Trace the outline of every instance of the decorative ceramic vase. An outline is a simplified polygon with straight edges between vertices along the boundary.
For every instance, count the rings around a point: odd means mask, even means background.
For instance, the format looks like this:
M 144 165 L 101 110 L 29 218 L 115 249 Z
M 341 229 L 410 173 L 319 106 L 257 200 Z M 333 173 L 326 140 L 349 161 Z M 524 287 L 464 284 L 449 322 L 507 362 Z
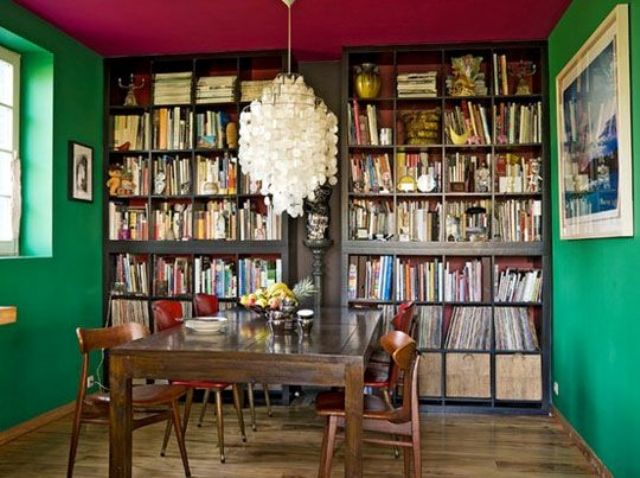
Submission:
M 355 66 L 354 69 L 355 73 L 354 82 L 355 91 L 358 97 L 364 99 L 369 99 L 376 98 L 380 92 L 381 86 L 381 80 L 378 66 L 372 63 L 364 63 L 360 66 Z

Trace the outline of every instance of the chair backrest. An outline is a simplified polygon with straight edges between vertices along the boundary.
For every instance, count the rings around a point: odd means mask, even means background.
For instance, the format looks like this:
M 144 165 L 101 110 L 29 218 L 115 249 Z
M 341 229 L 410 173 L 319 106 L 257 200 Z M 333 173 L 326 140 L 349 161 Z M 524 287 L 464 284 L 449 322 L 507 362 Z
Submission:
M 403 373 L 403 398 L 401 406 L 390 412 L 389 420 L 393 422 L 406 422 L 412 419 L 412 415 L 417 416 L 418 399 L 417 382 L 417 370 L 419 358 L 415 341 L 407 334 L 401 331 L 393 331 L 384 335 L 380 340 L 382 347 L 391 357 L 393 363 L 397 369 Z
M 219 311 L 219 302 L 217 296 L 210 294 L 199 293 L 194 295 L 194 311 L 196 317 L 216 315 Z
M 178 301 L 166 300 L 159 300 L 152 303 L 152 309 L 155 331 L 157 332 L 180 325 L 182 323 L 180 319 L 183 317 L 182 305 Z

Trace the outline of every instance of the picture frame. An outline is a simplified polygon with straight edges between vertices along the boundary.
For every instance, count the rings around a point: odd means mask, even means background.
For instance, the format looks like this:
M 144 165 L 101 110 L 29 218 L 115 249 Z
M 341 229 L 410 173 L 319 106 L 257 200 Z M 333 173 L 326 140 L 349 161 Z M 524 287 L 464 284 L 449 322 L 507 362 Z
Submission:
M 84 202 L 93 202 L 93 148 L 85 144 L 75 141 L 69 141 L 68 187 L 68 199 Z
M 633 216 L 630 76 L 629 69 L 629 28 L 628 5 L 616 6 L 556 77 L 556 89 L 560 234 L 560 239 L 580 239 L 630 236 L 634 234 Z

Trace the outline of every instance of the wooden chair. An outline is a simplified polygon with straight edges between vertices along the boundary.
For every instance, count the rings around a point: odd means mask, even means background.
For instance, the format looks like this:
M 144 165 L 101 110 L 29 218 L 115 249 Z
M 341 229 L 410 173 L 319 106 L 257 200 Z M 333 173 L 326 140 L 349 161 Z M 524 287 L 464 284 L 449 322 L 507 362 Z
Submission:
M 187 426 L 193 401 L 193 394 L 195 389 L 205 389 L 205 401 L 203 405 L 203 410 L 208 400 L 210 391 L 214 391 L 217 419 L 218 443 L 221 463 L 225 463 L 224 444 L 224 424 L 222 410 L 223 401 L 222 396 L 222 390 L 232 386 L 234 405 L 237 415 L 243 442 L 246 442 L 246 437 L 242 409 L 240 405 L 240 390 L 238 384 L 205 380 L 172 380 L 171 383 L 185 387 L 187 394 L 185 404 L 184 420 L 182 426 L 182 434 L 186 433 Z M 182 322 L 182 308 L 179 302 L 168 300 L 153 301 L 152 308 L 155 328 L 157 332 L 173 327 L 180 326 Z M 171 432 L 171 427 L 167 426 L 161 450 L 161 456 L 164 456 Z M 204 416 L 201 412 L 200 422 Z
M 399 331 L 392 331 L 382 337 L 380 341 L 383 347 L 391 356 L 398 369 L 404 373 L 403 382 L 403 399 L 400 407 L 389 409 L 386 403 L 375 395 L 364 395 L 363 430 L 379 433 L 390 434 L 390 438 L 362 438 L 366 442 L 382 445 L 403 447 L 404 457 L 404 477 L 409 478 L 413 460 L 413 478 L 421 478 L 421 448 L 418 394 L 417 385 L 417 371 L 419 363 L 419 357 L 415 342 L 409 335 Z M 344 428 L 345 406 L 345 398 L 343 392 L 326 392 L 318 395 L 316 402 L 316 413 L 327 418 L 322 445 L 319 478 L 330 478 L 331 465 L 338 428 Z
M 142 325 L 133 323 L 108 328 L 90 329 L 76 329 L 80 350 L 83 356 L 79 387 L 75 408 L 67 473 L 68 478 L 72 478 L 81 425 L 87 423 L 109 425 L 110 396 L 104 393 L 87 394 L 86 386 L 90 360 L 89 359 L 90 352 L 100 349 L 107 349 L 147 336 L 150 331 Z M 132 425 L 133 429 L 166 420 L 169 430 L 173 422 L 175 430 L 185 474 L 187 477 L 191 476 L 188 461 L 184 438 L 180 424 L 180 417 L 178 401 L 188 391 L 182 386 L 157 384 L 136 386 L 132 387 L 133 420 Z
M 219 302 L 217 296 L 210 294 L 199 293 L 194 295 L 194 311 L 196 317 L 216 315 L 219 311 Z M 251 420 L 251 426 L 253 431 L 257 431 L 254 398 L 254 392 L 253 383 L 248 383 L 248 395 Z M 206 389 L 203 400 L 203 404 L 198 423 L 198 427 L 201 427 L 209 399 L 209 389 Z M 269 389 L 267 384 L 263 384 L 264 395 L 268 416 L 272 417 L 272 412 L 269 394 Z

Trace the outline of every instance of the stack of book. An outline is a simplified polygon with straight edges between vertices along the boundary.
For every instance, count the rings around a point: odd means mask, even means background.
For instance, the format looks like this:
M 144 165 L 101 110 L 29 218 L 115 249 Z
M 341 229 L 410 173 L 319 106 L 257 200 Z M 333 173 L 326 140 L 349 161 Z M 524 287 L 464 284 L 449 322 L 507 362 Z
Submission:
M 157 296 L 177 296 L 190 294 L 191 290 L 191 265 L 188 257 L 163 257 L 161 256 L 156 258 L 154 268 L 154 294 Z
M 237 222 L 236 206 L 235 201 L 225 199 L 223 200 L 208 201 L 205 206 L 205 210 L 196 210 L 194 219 L 195 233 L 194 238 L 198 240 L 236 240 Z
M 536 193 L 541 192 L 542 180 L 540 168 L 541 162 L 541 158 L 527 158 L 511 153 L 497 155 L 496 162 L 497 191 L 501 193 Z
M 173 72 L 171 73 L 158 73 L 154 74 L 153 99 L 155 105 L 176 104 L 189 104 L 191 101 L 191 93 L 192 72 Z
M 392 293 L 393 256 L 351 256 L 349 259 L 348 282 L 348 298 L 353 299 L 376 300 L 383 301 L 391 301 Z
M 257 288 L 269 286 L 282 281 L 282 260 L 279 258 L 274 259 L 254 258 L 241 258 L 238 262 L 238 281 L 239 295 L 242 295 L 254 292 Z
M 128 254 L 117 254 L 115 257 L 115 266 L 114 283 L 112 289 L 114 295 L 121 294 L 140 295 L 145 296 L 149 294 L 148 285 L 148 265 L 146 256 L 139 256 Z
M 393 189 L 392 171 L 388 154 L 362 154 L 358 153 L 351 156 L 351 169 L 352 191 L 362 193 L 391 193 Z
M 491 201 L 483 199 L 482 200 L 470 201 L 447 202 L 446 206 L 447 212 L 445 231 L 446 241 L 452 242 L 467 241 L 475 242 L 482 241 L 487 241 L 489 237 Z
M 495 217 L 496 223 L 494 227 L 494 239 L 509 242 L 529 242 L 542 240 L 542 201 L 538 199 L 531 199 L 521 200 L 511 199 L 513 200 L 500 201 L 496 203 Z
M 529 314 L 527 308 L 521 307 L 495 307 L 494 316 L 496 350 L 536 351 L 539 347 L 536 330 L 533 319 Z
M 191 163 L 190 158 L 181 157 L 177 156 L 173 157 L 166 155 L 153 158 L 152 170 L 154 181 L 154 189 L 153 194 L 159 196 L 172 196 L 189 195 L 192 187 L 191 168 Z M 164 177 L 164 181 L 158 180 Z
M 243 194 L 259 194 L 262 186 L 262 181 L 253 181 L 249 175 L 242 173 L 241 176 L 242 185 L 241 186 L 241 190 Z
M 161 202 L 156 205 L 153 217 L 153 240 L 164 241 L 179 241 L 190 240 L 192 237 L 192 204 Z
M 440 225 L 441 203 L 433 202 L 426 200 L 417 200 L 415 201 L 399 201 L 397 207 L 398 236 L 400 241 L 418 241 L 423 242 L 440 240 Z
M 218 111 L 205 111 L 207 112 L 197 113 L 196 118 L 196 129 L 197 135 L 196 144 L 198 148 L 224 148 L 226 145 L 226 126 L 229 121 L 228 114 Z
M 484 258 L 466 261 L 461 269 L 452 269 L 451 264 L 447 262 L 444 272 L 444 300 L 448 302 L 487 302 L 491 300 L 491 269 L 489 256 Z
M 153 123 L 154 131 L 153 149 L 188 149 L 192 147 L 193 121 L 193 116 L 192 112 L 185 108 L 176 107 L 170 108 L 160 108 L 154 111 Z
M 496 281 L 494 294 L 496 302 L 537 302 L 541 301 L 542 295 L 542 271 L 539 269 L 516 269 L 510 268 L 500 271 L 498 265 L 496 265 L 494 275 Z
M 352 107 L 348 109 L 349 139 L 349 145 L 367 146 L 370 145 L 377 146 L 381 144 L 380 140 L 380 136 L 378 128 L 378 115 L 376 105 L 368 104 L 364 108 L 357 100 L 353 100 Z
M 148 240 L 148 230 L 147 209 L 147 205 L 136 205 L 132 204 L 128 205 L 119 204 L 114 202 L 109 202 L 108 210 L 109 224 L 109 240 Z
M 437 71 L 431 71 L 422 73 L 418 72 L 398 74 L 397 77 L 397 94 L 399 98 L 416 98 L 437 97 Z
M 491 154 L 480 155 L 472 154 L 462 154 L 456 151 L 455 155 L 448 156 L 448 192 L 481 192 L 485 193 L 490 192 L 491 181 L 490 177 L 491 171 Z M 478 177 L 483 171 L 487 173 L 484 178 Z
M 261 204 L 256 201 L 245 200 L 239 211 L 240 237 L 240 241 L 249 240 L 281 240 L 281 215 L 276 214 L 272 204 Z
M 396 152 L 396 168 L 398 180 L 406 176 L 413 178 L 419 191 L 423 193 L 435 193 L 440 192 L 441 185 L 442 163 L 438 157 L 431 159 L 428 152 L 412 153 L 401 151 Z M 425 184 L 418 183 L 418 179 L 423 175 L 427 180 Z M 399 184 L 397 189 L 400 190 Z
M 515 144 L 538 143 L 542 141 L 542 102 L 537 102 L 529 104 L 509 103 L 501 103 L 498 105 L 494 105 L 493 115 L 495 120 L 494 130 L 497 144 Z
M 127 156 L 123 158 L 121 168 L 121 184 L 119 190 L 115 196 L 119 197 L 134 196 L 146 196 L 149 192 L 149 171 L 147 159 L 142 156 Z M 124 182 L 128 180 L 129 188 L 124 187 Z
M 510 95 L 509 84 L 509 78 L 507 64 L 507 59 L 505 54 L 501 54 L 493 53 L 493 70 L 494 92 L 497 95 Z
M 198 78 L 196 89 L 196 103 L 200 104 L 209 103 L 226 103 L 235 101 L 235 93 L 237 76 L 232 75 L 226 76 L 211 76 Z
M 431 260 L 418 260 L 410 258 L 403 258 L 397 257 L 395 263 L 395 280 L 396 300 L 403 301 L 411 300 L 423 302 L 441 302 L 443 299 L 443 285 L 442 281 L 443 271 L 443 266 L 441 261 L 436 258 Z
M 202 293 L 215 295 L 219 298 L 235 298 L 237 295 L 237 276 L 235 273 L 235 262 L 222 258 L 214 258 L 206 256 L 198 256 L 194 258 L 194 293 Z
M 491 307 L 455 307 L 452 316 L 445 343 L 446 349 L 453 350 L 489 350 L 491 345 Z
M 466 137 L 466 144 L 492 144 L 492 138 L 491 131 L 489 127 L 490 123 L 489 113 L 484 105 L 463 100 L 459 106 L 457 105 L 452 108 L 445 111 L 444 122 L 446 136 L 449 144 L 456 144 Z M 452 132 L 460 138 L 457 139 L 452 136 Z
M 419 306 L 417 309 L 417 315 L 416 319 L 417 323 L 417 335 L 416 340 L 419 349 L 437 349 L 441 346 L 442 338 L 442 306 Z
M 198 155 L 196 158 L 196 177 L 197 179 L 195 193 L 198 195 L 235 195 L 237 191 L 237 159 L 228 157 L 229 156 L 212 158 Z
M 392 201 L 380 200 L 351 199 L 349 213 L 349 227 L 352 239 L 366 240 L 375 239 L 383 240 L 391 238 L 394 234 L 395 230 L 395 225 L 393 209 L 393 205 Z
M 151 124 L 149 117 L 149 112 L 142 115 L 114 115 L 110 116 L 110 129 L 112 132 L 111 149 L 136 150 L 140 150 L 149 149 L 151 134 L 150 130 Z
M 146 301 L 138 300 L 131 300 L 119 299 L 111 301 L 111 325 L 116 326 L 128 323 L 137 323 L 149 327 L 149 321 L 148 304 Z
M 241 82 L 241 102 L 249 102 L 255 100 L 260 99 L 263 89 L 273 83 L 273 80 L 245 80 Z

